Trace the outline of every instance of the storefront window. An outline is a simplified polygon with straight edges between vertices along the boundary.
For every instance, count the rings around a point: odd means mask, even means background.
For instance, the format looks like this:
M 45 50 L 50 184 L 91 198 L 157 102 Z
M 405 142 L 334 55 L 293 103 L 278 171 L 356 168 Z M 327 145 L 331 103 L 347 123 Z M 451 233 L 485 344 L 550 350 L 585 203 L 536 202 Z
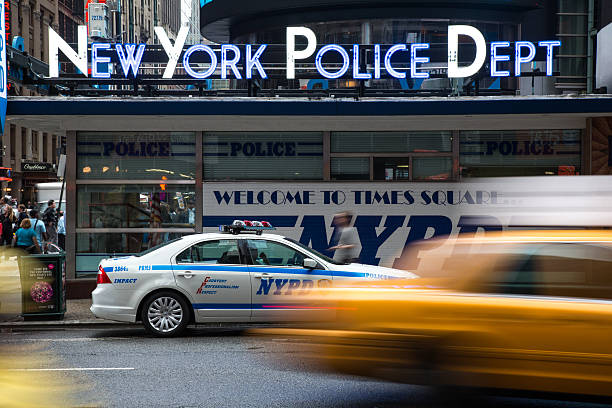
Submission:
M 321 180 L 323 176 L 323 144 L 322 133 L 313 132 L 224 132 L 205 134 L 203 144 L 204 180 Z
M 390 181 L 397 180 L 410 181 L 410 157 L 393 158 L 391 157 L 374 157 L 374 180 L 381 180 Z
M 188 132 L 79 132 L 77 146 L 77 178 L 82 179 L 148 179 L 195 180 L 195 134 Z
M 413 180 L 450 180 L 452 173 L 452 157 L 422 157 L 416 158 L 413 158 Z
M 121 184 L 119 185 L 79 185 L 77 190 L 79 207 L 77 222 L 77 228 L 195 228 L 195 196 L 194 185 L 171 185 L 147 184 L 143 185 Z
M 333 132 L 331 135 L 331 153 L 361 153 L 365 152 L 370 153 L 388 153 L 450 152 L 452 149 L 452 133 L 449 131 L 436 131 L 432 132 Z
M 331 157 L 331 176 L 332 180 L 369 180 L 370 174 L 370 161 L 369 157 Z
M 581 173 L 581 130 L 528 130 L 526 131 L 472 131 L 460 133 L 460 155 L 461 173 L 463 177 L 529 176 L 534 175 L 576 175 Z

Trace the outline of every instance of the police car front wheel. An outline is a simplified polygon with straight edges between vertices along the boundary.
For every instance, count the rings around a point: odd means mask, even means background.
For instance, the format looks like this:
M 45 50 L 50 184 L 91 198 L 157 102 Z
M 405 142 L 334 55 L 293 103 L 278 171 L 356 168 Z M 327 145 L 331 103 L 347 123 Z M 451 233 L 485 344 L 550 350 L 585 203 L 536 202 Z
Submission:
M 148 298 L 143 306 L 141 318 L 146 329 L 151 333 L 158 336 L 167 337 L 177 335 L 185 329 L 189 321 L 189 313 L 187 304 L 184 299 L 174 293 L 168 291 L 154 294 Z

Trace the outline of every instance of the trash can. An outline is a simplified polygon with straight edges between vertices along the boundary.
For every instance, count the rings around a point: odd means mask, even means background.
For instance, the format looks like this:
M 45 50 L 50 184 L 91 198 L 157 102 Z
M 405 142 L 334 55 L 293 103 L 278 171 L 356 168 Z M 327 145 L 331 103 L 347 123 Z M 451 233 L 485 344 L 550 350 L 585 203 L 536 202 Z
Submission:
M 20 256 L 19 265 L 22 294 L 22 316 L 28 320 L 62 320 L 66 311 L 65 290 L 65 252 L 51 254 Z

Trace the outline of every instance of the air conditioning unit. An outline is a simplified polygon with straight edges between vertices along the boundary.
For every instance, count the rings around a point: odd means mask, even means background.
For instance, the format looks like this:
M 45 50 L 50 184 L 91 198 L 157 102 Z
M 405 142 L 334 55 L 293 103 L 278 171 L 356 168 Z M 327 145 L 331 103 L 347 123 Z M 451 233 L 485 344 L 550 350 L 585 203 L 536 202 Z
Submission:
M 91 37 L 102 37 L 102 33 L 101 30 L 92 30 L 91 33 Z

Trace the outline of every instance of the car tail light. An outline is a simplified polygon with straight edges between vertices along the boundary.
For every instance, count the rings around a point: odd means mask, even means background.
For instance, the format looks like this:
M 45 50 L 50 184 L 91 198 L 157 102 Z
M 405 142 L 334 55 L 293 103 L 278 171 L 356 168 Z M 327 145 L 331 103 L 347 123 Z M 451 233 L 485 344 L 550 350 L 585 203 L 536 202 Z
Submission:
M 106 273 L 101 265 L 100 264 L 97 276 L 97 284 L 103 284 L 112 283 L 112 282 Z

